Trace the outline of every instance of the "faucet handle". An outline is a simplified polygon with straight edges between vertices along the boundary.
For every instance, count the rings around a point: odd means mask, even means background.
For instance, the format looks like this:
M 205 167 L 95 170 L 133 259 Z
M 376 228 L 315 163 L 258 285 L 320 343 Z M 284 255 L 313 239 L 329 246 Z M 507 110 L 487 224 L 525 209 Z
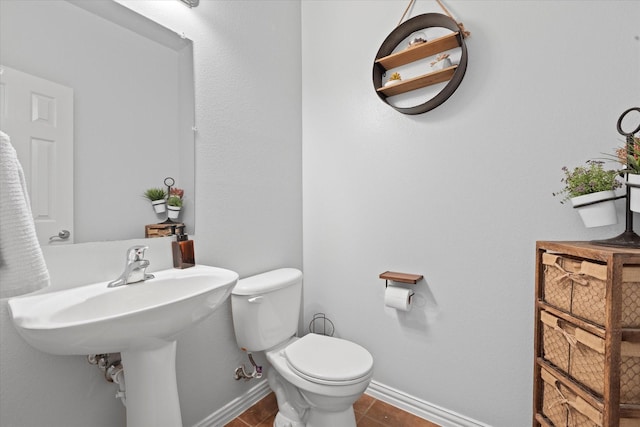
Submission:
M 145 250 L 149 248 L 148 246 L 144 245 L 135 245 L 137 246 L 130 247 L 127 252 L 127 260 L 132 262 L 139 261 L 143 260 L 144 256 Z

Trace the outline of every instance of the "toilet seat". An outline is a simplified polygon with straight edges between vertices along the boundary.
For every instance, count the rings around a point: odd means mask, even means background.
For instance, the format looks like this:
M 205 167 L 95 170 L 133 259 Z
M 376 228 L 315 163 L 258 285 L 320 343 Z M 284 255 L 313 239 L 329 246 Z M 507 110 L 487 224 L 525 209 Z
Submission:
M 371 355 L 366 349 L 355 343 L 342 339 L 311 333 L 288 345 L 283 351 L 287 364 L 297 375 L 314 383 L 332 385 L 344 384 L 343 385 L 358 383 L 370 375 L 373 367 L 373 359 Z

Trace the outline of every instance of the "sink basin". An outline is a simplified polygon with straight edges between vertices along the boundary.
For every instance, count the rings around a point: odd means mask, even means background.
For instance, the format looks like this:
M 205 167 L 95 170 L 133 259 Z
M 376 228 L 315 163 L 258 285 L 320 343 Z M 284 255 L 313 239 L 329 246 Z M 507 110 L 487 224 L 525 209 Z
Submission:
M 178 334 L 212 313 L 227 299 L 238 279 L 238 273 L 220 268 L 197 265 L 184 270 L 172 269 L 153 272 L 155 278 L 133 284 L 109 288 L 107 281 L 54 292 L 34 294 L 14 298 L 7 301 L 18 333 L 31 345 L 44 352 L 61 355 L 84 355 L 120 352 L 126 380 L 126 411 L 127 427 L 182 427 L 175 366 L 176 356 L 176 338 Z
M 83 355 L 126 351 L 133 348 L 151 348 L 173 340 L 181 331 L 210 314 L 227 299 L 238 278 L 237 273 L 220 268 L 198 265 L 184 270 L 171 269 L 154 272 L 155 278 L 133 284 L 112 288 L 107 287 L 107 282 L 101 282 L 59 291 L 14 298 L 9 301 L 14 323 L 21 336 L 34 347 L 47 353 L 63 355 Z

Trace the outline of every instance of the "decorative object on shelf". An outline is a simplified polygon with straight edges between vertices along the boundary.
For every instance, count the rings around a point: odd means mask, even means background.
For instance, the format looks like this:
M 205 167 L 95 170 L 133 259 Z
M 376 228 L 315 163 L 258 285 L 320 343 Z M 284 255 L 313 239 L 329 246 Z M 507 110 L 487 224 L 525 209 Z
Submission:
M 430 65 L 434 70 L 442 70 L 444 69 L 452 66 L 452 63 L 448 53 L 440 53 L 436 58 L 436 60 L 431 62 Z
M 166 209 L 165 206 L 166 206 L 165 201 L 167 194 L 165 190 L 161 188 L 150 188 L 144 192 L 144 197 L 150 200 L 155 212 L 158 213 L 164 213 Z
M 456 22 L 440 0 L 436 0 L 446 14 L 433 13 L 423 14 L 402 22 L 405 16 L 415 0 L 410 0 L 409 4 L 401 18 L 399 24 L 384 41 L 376 55 L 373 68 L 373 84 L 376 91 L 381 100 L 403 114 L 414 115 L 424 113 L 442 104 L 453 94 L 460 84 L 466 71 L 467 63 L 467 50 L 464 38 L 471 36 L 461 23 Z M 452 65 L 414 77 L 404 79 L 401 83 L 397 83 L 390 86 L 383 83 L 387 71 L 416 62 L 446 51 L 459 48 L 461 56 L 458 65 Z M 422 104 L 407 107 L 397 106 L 390 102 L 387 98 L 445 82 L 447 83 L 437 94 Z M 448 34 L 426 41 L 426 37 L 419 36 L 420 32 L 427 29 L 436 27 L 452 31 Z M 410 37 L 409 48 L 393 53 L 399 45 Z M 424 43 L 418 40 L 425 39 Z
M 610 239 L 593 241 L 596 243 L 609 246 L 619 247 L 640 248 L 640 237 L 633 230 L 633 212 L 631 209 L 631 190 L 639 187 L 633 181 L 634 177 L 631 182 L 628 177 L 635 174 L 629 169 L 625 171 L 627 176 L 626 189 L 626 213 L 625 218 L 626 222 L 625 231 L 619 235 Z M 640 107 L 633 107 L 624 111 L 619 118 L 617 122 L 617 129 L 620 134 L 626 137 L 627 156 L 627 164 L 629 168 L 638 165 L 635 160 L 636 144 L 638 139 L 635 135 L 640 132 Z
M 391 75 L 391 76 L 384 86 L 387 86 L 401 82 L 401 75 L 398 73 L 396 72 Z
M 181 197 L 175 196 L 171 196 L 167 199 L 168 219 L 177 219 L 179 216 L 181 208 L 183 203 Z
M 569 200 L 578 211 L 587 228 L 616 224 L 617 218 L 614 201 L 617 197 L 613 191 L 623 185 L 617 180 L 618 170 L 604 170 L 602 161 L 590 160 L 586 162 L 587 166 L 580 166 L 570 170 L 566 167 L 562 168 L 564 176 L 561 180 L 566 186 L 553 196 L 562 196 L 561 204 Z
M 412 48 L 427 42 L 427 39 L 423 32 L 418 32 L 413 35 L 408 44 L 407 48 Z
M 167 187 L 165 191 L 163 188 L 151 188 L 144 193 L 145 197 L 152 201 L 156 210 L 156 213 L 163 213 L 167 211 L 167 219 L 159 224 L 176 224 L 173 220 L 178 218 L 183 205 L 184 190 L 174 187 L 175 181 L 172 177 L 167 177 L 164 181 L 165 186 Z
M 640 212 L 640 137 L 631 136 L 632 141 L 617 149 L 614 158 L 623 165 L 623 170 L 621 171 L 627 175 L 626 184 L 630 189 L 630 209 L 635 212 Z

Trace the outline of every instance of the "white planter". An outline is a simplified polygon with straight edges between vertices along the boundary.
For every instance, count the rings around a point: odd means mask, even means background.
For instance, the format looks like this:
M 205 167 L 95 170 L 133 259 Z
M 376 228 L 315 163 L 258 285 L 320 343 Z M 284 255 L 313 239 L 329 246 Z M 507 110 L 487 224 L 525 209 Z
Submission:
M 178 218 L 180 213 L 181 207 L 168 205 L 170 206 L 167 206 L 168 212 L 168 217 L 171 219 L 176 219 Z
M 589 228 L 617 224 L 617 215 L 614 202 L 613 200 L 608 201 L 592 204 L 577 208 L 585 227 Z M 603 191 L 576 197 L 570 199 L 574 207 L 587 203 L 594 202 L 600 200 L 613 199 L 615 196 L 614 191 Z
M 635 212 L 640 212 L 640 187 L 636 187 L 630 186 L 630 209 Z M 634 184 L 640 186 L 640 175 L 636 174 L 628 174 L 627 179 L 627 183 Z
M 162 200 L 156 200 L 151 202 L 155 212 L 158 213 L 164 213 L 166 210 L 166 204 L 164 199 L 160 199 Z

